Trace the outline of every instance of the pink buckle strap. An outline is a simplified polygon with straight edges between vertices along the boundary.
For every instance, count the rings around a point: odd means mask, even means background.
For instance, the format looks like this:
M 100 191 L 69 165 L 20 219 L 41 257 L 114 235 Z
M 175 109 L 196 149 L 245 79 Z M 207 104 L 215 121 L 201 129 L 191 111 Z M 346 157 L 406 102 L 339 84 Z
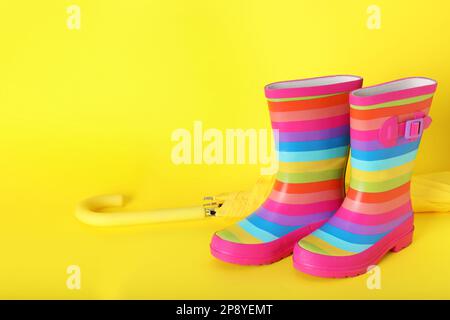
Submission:
M 407 139 L 416 139 L 422 135 L 424 128 L 424 118 L 420 118 L 420 119 L 409 120 L 405 122 L 405 127 L 404 132 L 405 130 L 404 137 Z
M 416 112 L 413 119 L 403 122 L 399 122 L 397 117 L 392 117 L 385 121 L 381 127 L 379 131 L 379 140 L 384 146 L 389 147 L 395 146 L 398 138 L 403 137 L 408 140 L 412 141 L 416 140 L 422 136 L 424 130 L 428 128 L 432 122 L 432 118 L 422 112 Z

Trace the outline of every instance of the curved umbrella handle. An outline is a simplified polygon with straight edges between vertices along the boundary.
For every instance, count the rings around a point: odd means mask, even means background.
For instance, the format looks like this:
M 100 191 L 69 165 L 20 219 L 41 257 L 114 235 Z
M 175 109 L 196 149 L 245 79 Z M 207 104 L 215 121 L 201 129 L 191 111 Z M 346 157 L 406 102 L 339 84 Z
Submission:
M 123 226 L 167 222 L 201 219 L 208 216 L 204 207 L 200 206 L 181 208 L 159 209 L 137 212 L 100 212 L 106 208 L 123 207 L 126 198 L 120 194 L 114 194 L 112 195 L 105 195 L 97 196 L 81 201 L 77 206 L 75 212 L 77 219 L 86 224 L 93 226 L 105 227 L 116 226 Z

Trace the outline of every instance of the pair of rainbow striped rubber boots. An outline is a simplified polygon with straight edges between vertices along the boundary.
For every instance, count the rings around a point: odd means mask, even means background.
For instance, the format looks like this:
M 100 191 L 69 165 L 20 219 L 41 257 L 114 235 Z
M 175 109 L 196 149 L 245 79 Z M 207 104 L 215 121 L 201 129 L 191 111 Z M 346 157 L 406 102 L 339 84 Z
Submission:
M 262 205 L 246 218 L 215 234 L 210 245 L 212 255 L 224 261 L 244 265 L 257 265 L 273 263 L 293 253 L 293 262 L 296 269 L 311 275 L 337 278 L 355 276 L 367 272 L 369 267 L 378 263 L 388 251 L 398 252 L 412 243 L 414 227 L 410 193 L 410 181 L 414 162 L 423 132 L 430 126 L 431 119 L 428 115 L 437 83 L 432 79 L 421 77 L 406 78 L 369 87 L 362 88 L 363 78 L 350 75 L 339 75 L 273 83 L 265 86 L 265 94 L 268 101 L 272 128 L 277 131 L 278 173 L 271 193 Z M 350 184 L 346 193 L 344 181 L 349 151 L 351 160 Z

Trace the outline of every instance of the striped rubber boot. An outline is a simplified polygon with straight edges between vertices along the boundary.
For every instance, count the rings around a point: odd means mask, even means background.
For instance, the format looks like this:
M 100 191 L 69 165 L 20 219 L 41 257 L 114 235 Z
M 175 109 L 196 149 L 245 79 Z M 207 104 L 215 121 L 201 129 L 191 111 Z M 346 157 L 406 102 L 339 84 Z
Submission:
M 434 80 L 416 77 L 403 79 L 357 90 L 350 94 L 351 158 L 351 178 L 349 190 L 341 207 L 331 219 L 317 230 L 299 242 L 294 251 L 294 266 L 305 273 L 325 277 L 348 277 L 365 273 L 371 265 L 376 265 L 388 251 L 396 252 L 411 244 L 413 235 L 413 214 L 410 196 L 410 180 L 415 159 L 423 131 L 430 125 L 431 119 L 428 115 L 434 93 L 437 85 Z
M 212 255 L 226 262 L 249 265 L 269 264 L 290 255 L 296 242 L 317 228 L 329 219 L 341 205 L 344 195 L 343 177 L 348 157 L 349 143 L 349 92 L 362 86 L 361 77 L 342 75 L 274 83 L 266 86 L 265 91 L 269 106 L 272 128 L 278 131 L 279 140 L 276 144 L 278 153 L 279 168 L 273 190 L 261 207 L 246 218 L 219 232 L 214 235 L 210 246 Z

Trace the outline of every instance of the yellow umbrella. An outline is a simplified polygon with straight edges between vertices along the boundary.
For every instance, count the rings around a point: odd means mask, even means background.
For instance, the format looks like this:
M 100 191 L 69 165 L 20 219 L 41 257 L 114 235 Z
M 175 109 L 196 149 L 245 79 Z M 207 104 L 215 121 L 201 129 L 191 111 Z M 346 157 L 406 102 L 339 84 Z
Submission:
M 124 205 L 125 199 L 124 195 L 105 195 L 93 197 L 82 201 L 77 205 L 75 215 L 81 221 L 89 225 L 106 227 L 144 224 L 177 221 L 200 219 L 207 217 L 243 217 L 254 211 L 261 204 L 271 191 L 275 176 L 261 176 L 250 190 L 205 197 L 202 205 L 192 207 L 159 209 L 136 212 L 104 212 L 105 209 L 118 208 Z M 450 172 L 440 172 L 413 176 L 411 190 L 414 212 L 450 212 Z

